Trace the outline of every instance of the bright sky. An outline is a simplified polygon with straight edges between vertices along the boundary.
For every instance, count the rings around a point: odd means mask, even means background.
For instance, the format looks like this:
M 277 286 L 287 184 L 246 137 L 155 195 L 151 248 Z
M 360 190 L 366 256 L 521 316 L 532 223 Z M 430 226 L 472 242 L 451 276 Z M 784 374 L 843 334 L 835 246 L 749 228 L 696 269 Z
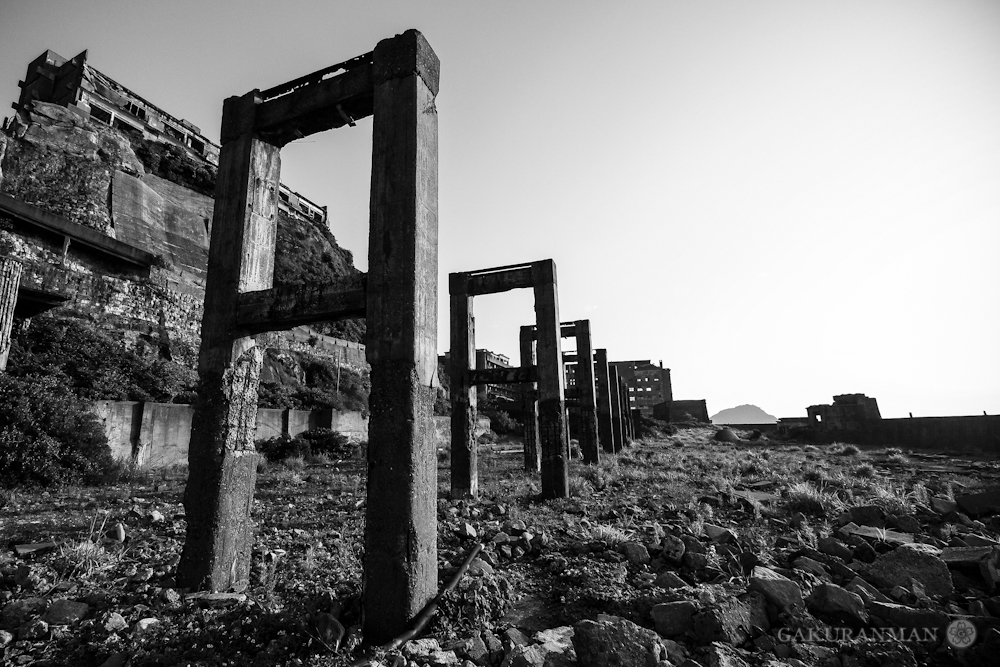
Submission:
M 655 2 L 337 2 L 73 1 L 14 0 L 0 4 L 0 104 L 9 109 L 29 61 L 48 48 L 68 58 L 87 48 L 93 66 L 217 140 L 224 97 L 263 89 L 371 50 L 378 40 L 412 27 L 422 31 L 441 59 L 439 350 L 448 349 L 447 273 L 549 258 L 557 262 L 562 320 L 591 319 L 595 346 L 608 348 L 611 360 L 650 359 L 671 368 L 676 399 L 707 398 L 710 413 L 750 402 L 779 417 L 804 416 L 806 405 L 830 402 L 833 394 L 861 392 L 877 398 L 884 417 L 1000 413 L 1000 260 L 1000 4 L 994 0 L 659 1 Z M 289 145 L 282 152 L 284 183 L 331 209 L 332 231 L 366 268 L 371 120 Z M 477 345 L 517 358 L 518 326 L 534 321 L 529 291 L 476 298 Z

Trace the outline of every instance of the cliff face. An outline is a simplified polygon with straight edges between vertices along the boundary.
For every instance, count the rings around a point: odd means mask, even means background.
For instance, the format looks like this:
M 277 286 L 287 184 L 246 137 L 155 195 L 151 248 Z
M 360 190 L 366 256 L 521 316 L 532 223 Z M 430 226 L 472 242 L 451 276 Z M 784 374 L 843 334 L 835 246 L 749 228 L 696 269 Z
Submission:
M 174 147 L 156 148 L 140 137 L 131 137 L 54 104 L 36 103 L 26 118 L 20 117 L 7 134 L 0 133 L 0 192 L 159 256 L 155 265 L 146 269 L 120 265 L 71 243 L 67 254 L 60 238 L 19 223 L 15 218 L 0 219 L 0 248 L 32 265 L 32 274 L 54 274 L 44 279 L 64 286 L 65 306 L 122 332 L 126 339 L 147 336 L 165 337 L 184 349 L 183 358 L 190 358 L 197 346 L 214 201 L 204 193 L 214 188 L 215 169 Z M 283 213 L 279 214 L 274 284 L 301 284 L 356 273 L 351 253 L 339 247 L 326 225 Z M 338 324 L 343 337 L 360 340 L 364 332 L 363 324 Z

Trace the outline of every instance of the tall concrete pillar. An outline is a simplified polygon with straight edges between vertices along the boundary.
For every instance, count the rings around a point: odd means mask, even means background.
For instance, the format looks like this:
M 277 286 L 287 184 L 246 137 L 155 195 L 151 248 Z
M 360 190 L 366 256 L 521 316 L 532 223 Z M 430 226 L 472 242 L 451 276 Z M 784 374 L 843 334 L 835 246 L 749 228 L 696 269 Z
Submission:
M 631 398 L 627 383 L 624 379 L 620 378 L 620 395 L 622 403 L 621 411 L 623 431 L 623 445 L 627 446 L 633 441 L 633 432 Z
M 621 451 L 625 443 L 624 434 L 624 425 L 622 412 L 621 385 L 618 373 L 617 368 L 609 365 L 609 382 L 612 425 L 613 450 L 616 454 Z
M 524 462 L 525 470 L 529 472 L 539 472 L 541 468 L 541 452 L 539 446 L 538 399 L 538 382 L 527 382 L 522 384 L 522 390 L 524 414 Z M 537 364 L 534 337 L 534 326 L 521 326 L 520 331 L 520 356 L 522 368 L 533 366 Z
M 12 258 L 0 258 L 0 372 L 6 371 L 11 341 L 14 312 L 17 301 L 18 289 L 22 271 L 22 263 Z
M 532 278 L 534 285 L 537 337 L 538 420 L 541 455 L 541 497 L 546 498 L 563 498 L 569 496 L 568 464 L 569 458 L 565 404 L 564 378 L 562 371 L 561 337 L 555 264 L 551 259 L 532 263 Z
M 602 447 L 605 452 L 613 453 L 615 450 L 614 446 L 611 395 L 611 391 L 609 383 L 609 368 L 607 360 L 607 350 L 602 348 L 595 350 L 595 380 L 597 415 L 599 439 Z
M 449 278 L 449 286 L 451 305 L 450 369 L 451 431 L 451 497 L 457 499 L 475 498 L 478 493 L 478 460 L 475 433 L 477 414 L 478 389 L 471 384 L 470 371 L 476 363 L 474 319 L 472 307 L 473 297 L 468 295 L 468 275 L 463 273 L 452 273 Z
M 371 367 L 370 418 L 363 596 L 363 630 L 366 640 L 379 645 L 404 631 L 409 621 L 437 594 L 437 483 L 436 454 L 431 423 L 437 366 L 438 183 L 438 123 L 435 101 L 439 80 L 439 60 L 420 32 L 412 30 L 378 43 L 373 54 L 374 109 L 367 316 L 367 357 Z
M 599 463 L 600 451 L 597 412 L 597 396 L 595 387 L 594 362 L 591 335 L 590 320 L 577 320 L 575 324 L 575 330 L 577 353 L 577 371 L 576 375 L 580 404 L 580 441 L 583 461 L 586 465 Z
M 258 139 L 252 132 L 257 91 L 224 101 L 222 137 L 229 137 L 222 145 L 216 189 L 199 357 L 200 390 L 193 417 L 189 454 L 189 475 L 184 497 L 188 532 L 176 576 L 179 587 L 219 591 L 248 584 L 253 527 L 250 516 L 258 456 L 254 448 L 258 385 L 264 350 L 255 336 L 241 336 L 236 332 L 237 301 L 240 293 L 271 288 L 278 205 L 280 159 L 279 148 Z

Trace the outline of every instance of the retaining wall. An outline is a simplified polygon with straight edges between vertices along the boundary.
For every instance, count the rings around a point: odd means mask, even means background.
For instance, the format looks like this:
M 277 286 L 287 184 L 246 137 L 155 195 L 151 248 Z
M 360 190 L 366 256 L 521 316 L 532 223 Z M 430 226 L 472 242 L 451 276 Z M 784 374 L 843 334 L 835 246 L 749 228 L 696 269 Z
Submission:
M 187 463 L 193 410 L 191 405 L 120 401 L 99 401 L 96 405 L 96 414 L 101 420 L 113 454 L 117 458 L 130 460 L 143 467 L 154 468 Z M 286 434 L 293 436 L 313 428 L 329 428 L 344 434 L 353 441 L 368 440 L 368 417 L 358 412 L 337 412 L 329 409 L 316 411 L 271 409 L 259 408 L 257 414 L 255 440 L 267 439 Z

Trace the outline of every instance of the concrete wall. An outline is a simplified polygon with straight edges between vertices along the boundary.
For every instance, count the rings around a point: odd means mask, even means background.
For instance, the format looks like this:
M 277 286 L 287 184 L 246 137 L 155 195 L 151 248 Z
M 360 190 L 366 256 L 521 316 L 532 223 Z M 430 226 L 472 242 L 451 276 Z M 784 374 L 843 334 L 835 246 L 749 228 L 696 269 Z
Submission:
M 977 453 L 1000 454 L 1000 416 L 994 415 L 959 417 L 932 417 L 889 419 L 870 422 L 862 430 L 833 430 L 814 428 L 809 430 L 809 436 L 824 442 L 846 442 L 858 444 L 899 447 L 903 449 L 930 449 L 954 453 Z
M 187 463 L 193 410 L 191 405 L 117 401 L 101 401 L 96 404 L 95 412 L 103 424 L 113 455 L 118 458 L 133 461 L 142 467 L 155 468 Z M 330 410 L 313 411 L 266 409 L 258 409 L 256 428 L 256 440 L 272 438 L 285 434 L 296 435 L 312 428 L 328 428 L 345 434 L 353 441 L 368 440 L 368 417 L 359 412 L 337 412 Z
M 451 446 L 451 416 L 432 416 L 432 421 L 434 428 L 434 434 L 435 446 L 439 449 L 450 450 Z M 491 430 L 491 423 L 489 417 L 479 416 L 477 419 L 475 434 L 478 437 Z

